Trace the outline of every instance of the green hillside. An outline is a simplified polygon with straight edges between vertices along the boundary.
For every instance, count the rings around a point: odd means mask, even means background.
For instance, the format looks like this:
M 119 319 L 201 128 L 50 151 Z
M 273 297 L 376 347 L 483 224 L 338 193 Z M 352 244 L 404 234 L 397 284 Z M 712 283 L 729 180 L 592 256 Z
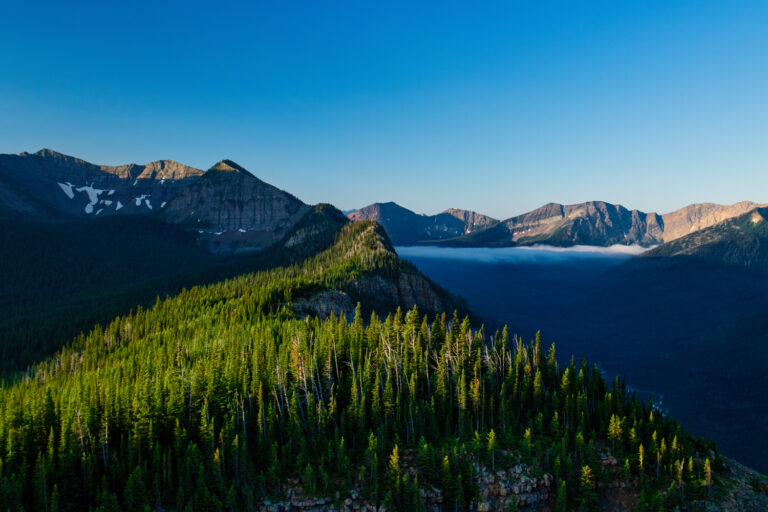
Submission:
M 612 482 L 625 482 L 643 510 L 658 510 L 705 497 L 710 466 L 720 468 L 711 445 L 689 437 L 675 421 L 630 396 L 621 380 L 606 384 L 599 370 L 584 362 L 558 367 L 553 346 L 545 350 L 538 338 L 529 344 L 471 327 L 469 320 L 445 314 L 424 316 L 416 309 L 381 317 L 339 309 L 324 319 L 295 313 L 297 302 L 345 290 L 353 300 L 383 304 L 392 285 L 403 295 L 420 288 L 419 300 L 446 305 L 451 303 L 396 255 L 376 223 L 358 222 L 344 226 L 331 247 L 299 264 L 241 276 L 215 284 L 193 288 L 92 330 L 15 382 L 7 383 L 0 389 L 0 502 L 9 510 L 254 510 L 300 489 L 307 496 L 328 496 L 327 503 L 344 501 L 352 489 L 369 503 L 385 504 L 388 510 L 424 510 L 424 495 L 418 489 L 438 489 L 447 510 L 467 510 L 481 499 L 478 472 L 523 462 L 538 481 L 552 482 L 552 500 L 558 510 L 599 508 L 599 490 Z M 606 453 L 612 453 L 619 465 L 605 465 Z
M 265 250 L 237 255 L 214 255 L 200 247 L 191 233 L 151 216 L 117 216 L 88 220 L 61 218 L 51 221 L 16 215 L 0 216 L 0 333 L 0 371 L 18 370 L 54 352 L 80 332 L 98 323 L 105 323 L 139 305 L 150 306 L 158 296 L 164 297 L 195 285 L 211 283 L 240 274 L 300 261 L 331 246 L 338 231 L 349 221 L 331 205 L 318 205 L 306 213 L 280 242 Z

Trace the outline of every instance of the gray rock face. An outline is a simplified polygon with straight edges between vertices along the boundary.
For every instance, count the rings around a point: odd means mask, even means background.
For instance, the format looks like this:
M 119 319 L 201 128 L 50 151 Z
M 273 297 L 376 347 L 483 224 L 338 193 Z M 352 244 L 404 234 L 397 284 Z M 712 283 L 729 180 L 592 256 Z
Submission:
M 77 158 L 61 154 L 44 148 L 34 154 L 24 153 L 17 155 L 0 155 L 0 173 L 6 181 L 28 196 L 50 206 L 59 212 L 78 217 L 98 217 L 116 214 L 138 214 L 151 213 L 158 210 L 185 187 L 202 175 L 203 171 L 169 160 L 162 160 L 143 165 L 132 164 L 119 166 L 96 165 Z
M 663 215 L 664 230 L 663 237 L 665 242 L 669 242 L 727 220 L 741 215 L 760 206 L 765 206 L 747 200 L 730 205 L 721 205 L 710 203 L 693 204 L 672 212 Z
M 216 252 L 225 252 L 260 249 L 280 240 L 309 208 L 295 197 L 260 180 L 233 162 L 226 160 L 220 162 L 206 172 L 169 160 L 161 160 L 142 165 L 132 164 L 117 166 L 97 165 L 43 148 L 34 154 L 0 155 L 0 198 L 5 198 L 6 210 L 39 217 L 52 217 L 51 212 L 80 217 L 101 217 L 111 215 L 142 214 L 159 216 L 166 221 L 184 225 L 195 232 L 201 244 Z
M 168 203 L 163 212 L 163 217 L 172 222 L 184 224 L 196 229 L 210 241 L 214 241 L 216 237 L 228 232 L 228 237 L 248 242 L 255 247 L 267 246 L 282 238 L 290 227 L 296 223 L 310 208 L 290 194 L 260 180 L 233 162 L 225 160 L 217 164 Z
M 309 298 L 303 298 L 293 302 L 292 307 L 295 313 L 300 317 L 313 316 L 317 316 L 322 319 L 328 318 L 332 315 L 337 317 L 344 316 L 349 320 L 353 319 L 355 307 L 348 294 L 340 291 L 332 290 L 317 293 Z
M 480 512 L 502 512 L 507 510 L 554 511 L 556 492 L 555 478 L 549 473 L 535 475 L 533 467 L 521 462 L 503 467 L 497 466 L 496 471 L 482 464 L 474 463 L 474 477 L 478 492 L 477 500 L 472 502 L 471 509 Z M 728 475 L 727 488 L 708 499 L 694 502 L 695 510 L 730 512 L 755 512 L 768 510 L 768 478 L 729 459 L 725 459 Z M 307 495 L 296 479 L 288 479 L 285 483 L 287 488 L 285 498 L 278 502 L 265 501 L 258 503 L 258 510 L 280 512 L 284 511 L 313 512 L 322 510 L 341 512 L 386 512 L 385 507 L 371 502 L 361 495 L 362 481 L 355 480 L 354 487 L 344 493 L 338 491 L 334 497 L 319 497 Z M 635 510 L 638 497 L 639 479 L 635 477 L 629 479 L 622 476 L 619 461 L 605 453 L 601 458 L 601 478 L 596 485 L 602 511 L 615 512 Z M 427 512 L 438 512 L 444 510 L 444 490 L 429 486 L 420 491 Z M 417 469 L 406 464 L 402 471 L 413 476 L 418 474 Z M 509 457 L 514 458 L 514 453 L 506 452 Z
M 656 258 L 691 257 L 719 264 L 738 266 L 764 271 L 768 266 L 768 215 L 768 208 L 758 207 L 739 216 L 732 218 L 665 243 L 643 254 L 642 257 L 646 259 Z
M 457 310 L 462 311 L 467 311 L 467 306 L 458 299 L 432 282 L 411 265 L 403 262 L 396 273 L 364 275 L 352 282 L 350 288 L 350 293 L 365 298 L 368 303 L 382 302 L 388 304 L 397 304 L 405 310 L 417 306 L 421 312 L 436 314 L 440 312 Z M 371 237 L 366 237 L 367 243 L 375 245 L 374 253 L 396 258 L 396 253 L 382 225 L 371 223 L 369 228 Z
M 509 232 L 509 241 L 518 243 L 535 242 L 549 243 L 555 245 L 574 245 L 578 244 L 595 245 L 630 244 L 652 245 L 658 242 L 663 229 L 661 217 L 654 213 L 648 214 L 635 210 L 628 210 L 622 206 L 599 201 L 570 205 L 564 205 L 551 203 L 531 212 L 506 220 L 504 224 Z
M 450 209 L 436 215 L 419 215 L 392 202 L 386 203 L 375 203 L 364 208 L 349 213 L 348 217 L 352 220 L 373 220 L 379 222 L 384 227 L 392 241 L 396 245 L 408 245 L 423 241 L 428 241 L 449 239 L 473 232 L 497 224 L 496 220 L 475 212 L 456 209 Z

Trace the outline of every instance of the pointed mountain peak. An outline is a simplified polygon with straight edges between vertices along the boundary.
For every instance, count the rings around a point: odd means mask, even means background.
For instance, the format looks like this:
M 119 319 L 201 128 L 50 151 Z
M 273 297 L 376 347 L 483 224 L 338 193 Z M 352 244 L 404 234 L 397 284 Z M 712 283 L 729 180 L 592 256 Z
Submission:
M 75 157 L 69 156 L 51 149 L 47 148 L 43 148 L 32 154 L 26 152 L 22 152 L 19 156 L 35 156 L 45 158 L 65 159 L 80 160 Z
M 239 165 L 231 160 L 225 159 L 220 161 L 208 170 L 213 170 L 225 172 L 234 172 L 245 173 L 250 175 L 251 173 L 244 168 Z
M 53 157 L 63 157 L 68 156 L 61 153 L 51 149 L 47 148 L 43 148 L 41 149 L 34 154 L 38 156 Z

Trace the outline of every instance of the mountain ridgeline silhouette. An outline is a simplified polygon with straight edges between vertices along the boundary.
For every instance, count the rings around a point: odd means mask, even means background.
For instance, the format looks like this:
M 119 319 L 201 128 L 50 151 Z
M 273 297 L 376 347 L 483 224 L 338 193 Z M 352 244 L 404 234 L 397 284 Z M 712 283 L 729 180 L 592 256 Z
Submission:
M 377 203 L 347 214 L 350 219 L 364 218 L 378 221 L 383 225 L 397 245 L 432 244 L 461 247 L 503 247 L 541 244 L 558 246 L 587 245 L 608 246 L 617 244 L 651 246 L 674 240 L 688 234 L 708 227 L 756 208 L 758 204 L 746 201 L 727 206 L 708 203 L 694 204 L 666 214 L 648 213 L 601 201 L 591 201 L 572 205 L 550 203 L 530 212 L 499 221 L 475 212 L 453 209 L 433 216 L 419 215 L 394 203 Z

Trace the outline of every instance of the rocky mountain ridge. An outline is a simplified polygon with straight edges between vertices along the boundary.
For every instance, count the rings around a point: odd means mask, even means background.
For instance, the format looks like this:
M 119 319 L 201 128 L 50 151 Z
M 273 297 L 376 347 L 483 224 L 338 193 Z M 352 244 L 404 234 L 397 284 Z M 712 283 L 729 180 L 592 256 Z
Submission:
M 662 219 L 664 224 L 664 241 L 669 242 L 719 223 L 725 220 L 739 216 L 755 208 L 767 205 L 760 204 L 749 201 L 743 201 L 730 205 L 722 205 L 711 203 L 699 203 L 690 205 L 663 215 Z
M 739 216 L 730 218 L 713 225 L 686 235 L 657 247 L 642 254 L 643 259 L 664 258 L 695 258 L 702 261 L 719 264 L 732 265 L 758 270 L 768 269 L 768 208 L 756 207 Z
M 262 181 L 234 162 L 224 159 L 205 171 L 170 160 L 114 166 L 98 165 L 47 149 L 38 152 L 0 155 L 0 211 L 51 219 L 61 215 L 87 218 L 129 214 L 153 214 L 167 222 L 180 224 L 196 233 L 201 245 L 214 252 L 236 252 L 263 248 L 277 242 L 310 208 L 294 196 Z M 606 246 L 615 244 L 652 246 L 672 241 L 742 214 L 760 205 L 747 201 L 725 206 L 709 203 L 694 204 L 666 214 L 648 213 L 600 200 L 568 205 L 550 203 L 532 211 L 500 221 L 476 212 L 452 208 L 435 215 L 419 215 L 394 203 L 376 203 L 347 214 L 351 220 L 374 220 L 382 224 L 395 245 L 430 243 L 453 246 L 495 247 L 540 244 L 567 246 L 582 244 Z
M 375 203 L 361 209 L 350 212 L 347 216 L 352 220 L 373 220 L 379 222 L 386 230 L 395 245 L 405 245 L 417 243 L 423 240 L 441 240 L 454 238 L 486 228 L 498 223 L 496 219 L 471 211 L 456 209 L 450 209 L 435 215 L 421 215 L 400 206 L 393 202 L 386 203 Z
M 0 155 L 0 196 L 3 200 L 2 209 L 11 213 L 51 220 L 63 217 L 91 218 L 115 215 L 151 215 L 164 221 L 180 225 L 194 233 L 201 245 L 214 252 L 234 252 L 264 248 L 281 239 L 288 231 L 311 208 L 294 196 L 264 182 L 231 160 L 221 160 L 206 172 L 171 160 L 160 160 L 143 165 L 133 164 L 114 166 L 98 165 L 47 149 L 34 153 L 23 153 L 16 155 Z
M 171 160 L 159 160 L 144 165 L 132 164 L 116 166 L 98 165 L 47 149 L 43 149 L 35 153 L 21 153 L 17 155 L 0 155 L 0 176 L 15 186 L 18 192 L 43 203 L 64 214 L 77 217 L 91 217 L 118 214 L 135 214 L 150 213 L 160 208 L 191 182 L 203 175 L 203 171 Z
M 351 219 L 365 218 L 378 221 L 383 225 L 397 245 L 410 245 L 428 243 L 450 246 L 490 247 L 542 244 L 559 246 L 588 245 L 608 246 L 613 244 L 652 246 L 671 241 L 742 214 L 760 205 L 746 200 L 732 205 L 721 205 L 710 203 L 693 204 L 667 214 L 649 213 L 602 201 L 589 201 L 570 205 L 550 203 L 529 212 L 499 221 L 475 212 L 451 209 L 434 216 L 418 215 L 394 203 L 377 203 L 348 214 Z M 445 222 L 446 215 L 454 215 L 461 223 Z

